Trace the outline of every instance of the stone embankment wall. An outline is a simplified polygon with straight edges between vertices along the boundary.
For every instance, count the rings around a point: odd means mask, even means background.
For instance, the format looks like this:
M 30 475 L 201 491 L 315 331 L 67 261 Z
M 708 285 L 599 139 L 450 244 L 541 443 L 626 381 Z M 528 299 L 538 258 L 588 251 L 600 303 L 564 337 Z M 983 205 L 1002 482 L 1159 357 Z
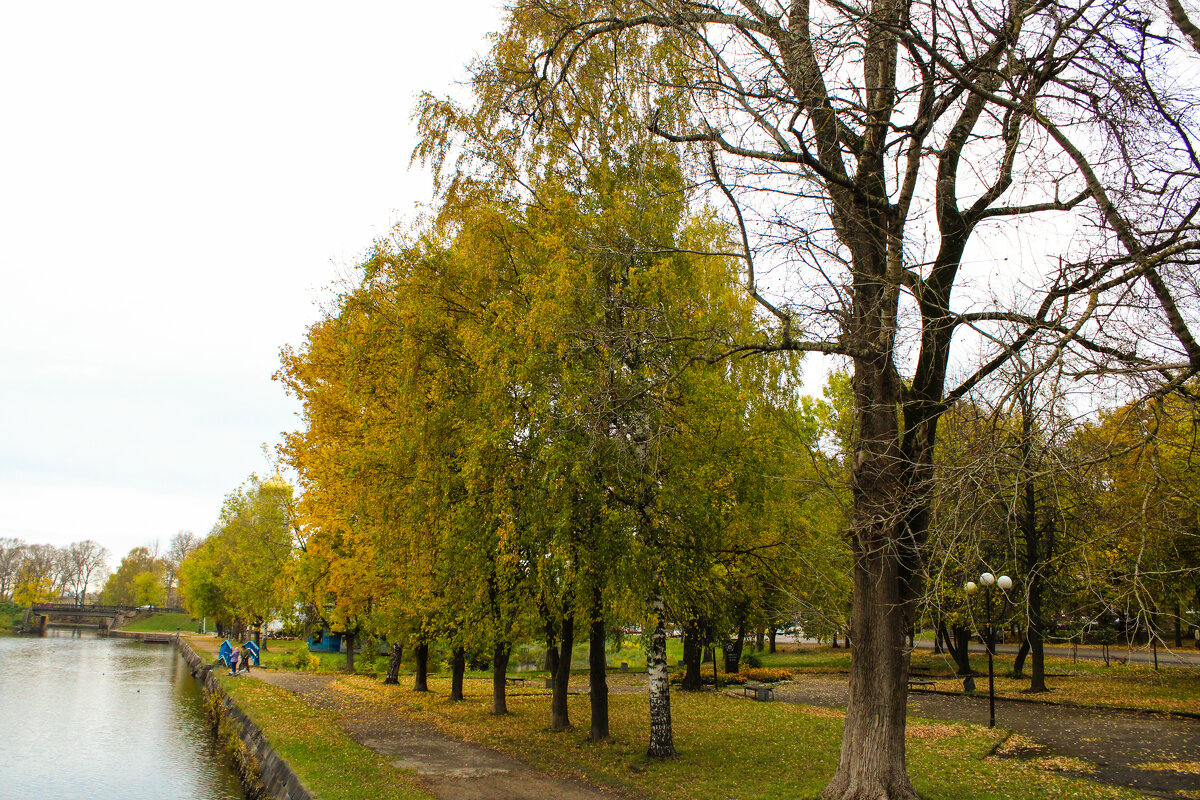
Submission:
M 217 673 L 224 667 L 207 665 L 181 636 L 177 641 L 177 647 L 194 675 L 202 678 L 208 705 L 217 713 L 221 734 L 236 736 L 233 755 L 248 795 L 253 800 L 268 798 L 272 800 L 318 800 L 303 785 L 288 763 L 275 752 L 262 732 L 232 700 L 217 679 Z

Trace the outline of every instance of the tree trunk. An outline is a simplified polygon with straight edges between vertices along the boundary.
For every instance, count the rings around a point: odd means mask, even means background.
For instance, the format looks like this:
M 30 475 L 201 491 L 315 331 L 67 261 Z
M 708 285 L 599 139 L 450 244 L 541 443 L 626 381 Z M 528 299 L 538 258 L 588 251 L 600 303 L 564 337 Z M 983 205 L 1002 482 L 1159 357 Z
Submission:
M 677 758 L 677 753 L 674 747 L 666 651 L 665 608 L 662 596 L 656 593 L 651 599 L 651 612 L 649 621 L 653 626 L 647 654 L 648 687 L 650 706 L 650 736 L 648 756 L 656 758 Z
M 546 651 L 545 655 L 544 668 L 552 678 L 556 674 L 558 665 L 559 657 L 557 645 L 557 631 L 550 617 L 550 610 L 543 611 L 543 626 L 546 639 Z
M 1182 648 L 1181 605 L 1177 600 L 1174 609 L 1174 640 L 1176 649 Z
M 403 645 L 399 642 L 394 642 L 392 646 L 389 661 L 387 672 L 384 683 L 394 685 L 398 684 L 398 676 L 401 665 L 403 650 Z
M 1014 660 L 1013 669 L 1014 677 L 1022 677 L 1024 663 L 1030 650 L 1030 639 L 1028 633 L 1023 639 Z
M 897 560 L 885 549 L 855 553 L 854 600 L 851 629 L 854 633 L 854 654 L 850 667 L 849 698 L 838 766 L 833 777 L 820 796 L 826 800 L 898 800 L 917 797 L 906 773 L 905 740 L 907 685 L 909 662 L 904 635 L 907 628 L 904 607 L 898 589 Z
M 415 668 L 414 691 L 421 692 L 425 692 L 429 691 L 427 684 L 427 678 L 428 658 L 429 648 L 427 643 L 421 642 L 415 647 L 415 657 L 416 663 Z
M 461 646 L 454 648 L 452 655 L 452 684 L 450 696 L 450 701 L 463 701 L 463 684 L 465 668 L 465 648 Z
M 610 739 L 608 689 L 606 676 L 607 662 L 605 646 L 606 642 L 606 631 L 601 591 L 596 587 L 593 596 L 589 648 L 590 693 L 591 721 L 589 742 L 602 742 Z
M 954 625 L 951 632 L 947 632 L 943 622 L 941 626 L 941 637 L 957 666 L 956 674 L 960 677 L 965 677 L 972 674 L 969 657 L 970 630 L 961 625 Z
M 776 645 L 777 629 L 775 626 L 771 626 L 768 633 L 769 643 L 769 654 L 776 654 Z
M 683 656 L 685 664 L 685 673 L 682 685 L 683 691 L 699 691 L 702 687 L 701 673 L 702 655 L 704 644 L 701 639 L 701 626 L 697 620 L 689 620 L 684 623 L 684 639 Z
M 755 637 L 755 651 L 759 653 L 764 652 L 765 632 L 761 627 L 757 629 Z
M 506 642 L 496 644 L 494 649 L 493 666 L 493 707 L 492 714 L 497 715 L 503 715 L 508 713 L 506 701 L 506 685 L 507 669 L 511 651 L 511 645 Z M 562 667 L 560 662 L 560 672 Z
M 350 674 L 355 673 L 354 655 L 356 636 L 354 632 L 347 632 L 344 634 L 343 639 L 346 647 L 345 671 Z
M 1026 590 L 1028 623 L 1026 637 L 1032 657 L 1031 692 L 1046 692 L 1043 640 L 1044 636 L 1043 583 L 1042 571 L 1046 563 L 1052 556 L 1054 529 L 1052 520 L 1047 523 L 1046 540 L 1044 553 L 1037 525 L 1037 498 L 1032 474 L 1034 470 L 1032 446 L 1032 435 L 1033 421 L 1030 395 L 1026 390 L 1019 393 L 1019 400 L 1022 406 L 1022 437 L 1021 446 L 1025 475 L 1022 491 L 1023 506 L 1020 523 L 1025 541 L 1025 568 L 1028 585 Z
M 1041 627 L 1040 620 L 1038 625 L 1031 625 L 1027 635 L 1031 654 L 1031 683 L 1029 691 L 1034 692 L 1043 692 L 1048 691 L 1045 681 L 1044 639 Z
M 574 642 L 574 618 L 573 610 L 566 613 L 563 618 L 560 633 L 560 654 L 558 660 L 558 668 L 553 677 L 551 730 L 566 730 L 570 725 L 568 703 L 568 692 Z

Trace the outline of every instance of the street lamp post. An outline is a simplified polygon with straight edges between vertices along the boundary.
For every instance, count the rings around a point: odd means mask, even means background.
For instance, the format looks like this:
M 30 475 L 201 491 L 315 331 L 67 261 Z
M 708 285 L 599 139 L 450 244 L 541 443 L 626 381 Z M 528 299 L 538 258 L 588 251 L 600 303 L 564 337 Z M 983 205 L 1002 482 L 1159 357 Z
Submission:
M 993 663 L 994 643 L 992 592 L 993 586 L 997 586 L 1003 593 L 1012 587 L 1012 580 L 1008 575 L 995 576 L 989 572 L 985 572 L 980 575 L 979 582 L 983 586 L 986 630 L 986 648 L 988 660 L 989 694 L 989 727 L 995 727 L 994 661 Z M 973 595 L 978 591 L 978 587 L 974 582 L 968 581 L 964 588 L 968 596 Z

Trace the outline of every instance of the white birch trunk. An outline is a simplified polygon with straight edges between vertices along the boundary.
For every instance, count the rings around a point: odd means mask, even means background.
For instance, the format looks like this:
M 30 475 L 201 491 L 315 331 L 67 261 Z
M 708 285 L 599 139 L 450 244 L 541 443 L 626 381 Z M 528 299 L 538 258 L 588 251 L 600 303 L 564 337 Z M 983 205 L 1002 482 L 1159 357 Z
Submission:
M 674 748 L 666 649 L 665 612 L 664 603 L 661 593 L 656 592 L 651 599 L 650 605 L 653 629 L 647 653 L 648 686 L 650 707 L 650 739 L 648 756 L 660 758 L 674 758 L 678 755 Z

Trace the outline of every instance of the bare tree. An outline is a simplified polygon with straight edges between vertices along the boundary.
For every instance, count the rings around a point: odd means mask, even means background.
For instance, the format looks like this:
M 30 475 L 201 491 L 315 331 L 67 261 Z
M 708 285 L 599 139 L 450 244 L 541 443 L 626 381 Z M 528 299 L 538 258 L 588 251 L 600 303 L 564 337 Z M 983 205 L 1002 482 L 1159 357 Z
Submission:
M 92 582 L 106 567 L 110 554 L 107 549 L 94 540 L 85 540 L 78 542 L 74 542 L 65 549 L 68 571 L 67 587 L 73 593 L 75 605 L 83 605 L 86 599 L 88 589 Z
M 165 559 L 166 571 L 164 576 L 167 604 L 177 605 L 175 586 L 178 575 L 179 566 L 186 557 L 200 546 L 203 541 L 202 537 L 189 530 L 180 530 L 172 538 Z
M 689 150 L 699 179 L 725 200 L 743 248 L 748 290 L 778 325 L 763 340 L 730 343 L 730 354 L 802 351 L 837 355 L 852 365 L 856 423 L 852 462 L 853 642 L 850 700 L 838 770 L 823 794 L 827 798 L 914 798 L 905 769 L 904 738 L 908 654 L 904 640 L 921 597 L 938 418 L 1031 344 L 1043 344 L 1055 360 L 1071 358 L 1077 375 L 1121 373 L 1153 380 L 1158 390 L 1180 387 L 1200 369 L 1200 348 L 1188 327 L 1196 301 L 1195 265 L 1200 184 L 1188 93 L 1195 90 L 1195 54 L 1163 36 L 1151 19 L 1124 0 L 907 1 L 616 0 L 572 3 L 528 0 L 515 5 L 510 30 L 479 75 L 512 87 L 503 102 L 485 111 L 533 139 L 566 96 L 579 64 L 602 42 L 619 39 L 635 45 L 622 52 L 674 59 L 673 69 L 644 72 L 659 105 L 645 122 L 656 134 Z M 521 141 L 506 141 L 507 154 L 519 152 Z
M 26 546 L 18 577 L 18 583 L 36 587 L 39 594 L 45 590 L 55 594 L 60 587 L 61 562 L 59 549 L 49 544 L 34 544 Z
M 27 546 L 23 540 L 10 537 L 1 537 L 0 542 L 0 600 L 11 600 L 17 577 L 25 556 L 25 550 Z

